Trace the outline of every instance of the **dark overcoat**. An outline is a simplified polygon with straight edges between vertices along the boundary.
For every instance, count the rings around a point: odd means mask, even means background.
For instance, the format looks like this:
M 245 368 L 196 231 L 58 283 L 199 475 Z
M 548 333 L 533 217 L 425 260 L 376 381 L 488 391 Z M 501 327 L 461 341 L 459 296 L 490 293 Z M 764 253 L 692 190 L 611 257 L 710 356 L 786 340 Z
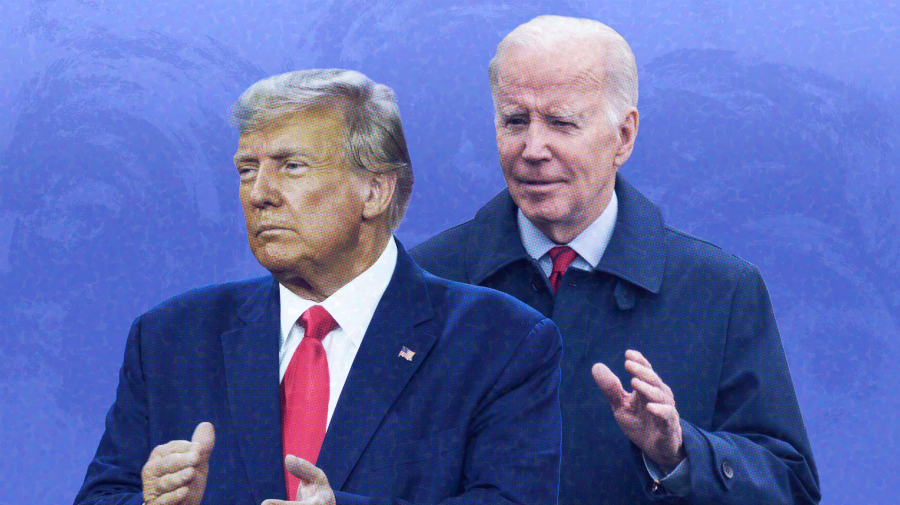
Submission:
M 417 263 L 431 273 L 449 279 L 489 287 L 515 296 L 556 322 L 564 339 L 560 393 L 563 424 L 563 448 L 559 503 L 564 505 L 635 504 L 666 497 L 665 488 L 653 485 L 637 449 L 616 425 L 609 405 L 591 376 L 592 364 L 602 361 L 628 386 L 631 377 L 623 367 L 626 349 L 642 351 L 660 377 L 673 391 L 683 430 L 684 445 L 690 464 L 690 493 L 684 500 L 668 498 L 674 503 L 743 504 L 817 503 L 820 497 L 817 473 L 766 287 L 757 268 L 711 244 L 666 225 L 659 209 L 619 175 L 615 185 L 619 206 L 614 232 L 597 268 L 591 272 L 568 268 L 555 297 L 537 262 L 527 255 L 518 232 L 517 207 L 506 189 L 479 210 L 473 219 L 438 235 L 410 251 Z

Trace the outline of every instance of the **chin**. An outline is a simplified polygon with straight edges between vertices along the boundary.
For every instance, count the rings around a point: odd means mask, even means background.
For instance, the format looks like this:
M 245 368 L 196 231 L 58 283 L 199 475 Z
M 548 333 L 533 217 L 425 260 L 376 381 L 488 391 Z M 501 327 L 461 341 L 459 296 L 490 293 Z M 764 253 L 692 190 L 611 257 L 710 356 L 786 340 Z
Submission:
M 553 222 L 558 221 L 566 217 L 568 213 L 562 210 L 566 207 L 556 198 L 535 198 L 526 196 L 519 194 L 514 200 L 518 206 L 529 220 L 533 222 Z
M 259 263 L 265 268 L 273 273 L 286 271 L 294 269 L 299 262 L 298 255 L 293 251 L 286 251 L 281 248 L 268 245 L 261 245 L 253 250 L 253 253 Z

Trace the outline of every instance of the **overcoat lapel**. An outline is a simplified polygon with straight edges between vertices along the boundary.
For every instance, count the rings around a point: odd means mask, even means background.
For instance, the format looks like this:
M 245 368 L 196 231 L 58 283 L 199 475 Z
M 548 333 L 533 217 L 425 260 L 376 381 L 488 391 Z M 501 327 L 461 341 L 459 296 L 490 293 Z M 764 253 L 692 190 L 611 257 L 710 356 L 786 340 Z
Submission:
M 433 308 L 425 282 L 424 273 L 412 260 L 398 242 L 398 258 L 393 276 L 376 309 L 353 363 L 326 434 L 317 464 L 325 473 L 333 490 L 340 490 L 389 409 L 423 361 L 436 340 L 428 325 L 416 326 L 432 318 Z M 415 353 L 410 361 L 399 355 L 403 346 Z
M 237 328 L 223 333 L 221 337 L 227 385 L 227 394 L 234 430 L 256 504 L 270 498 L 286 499 L 282 451 L 278 350 L 280 341 L 278 284 L 274 278 L 270 277 L 263 281 L 238 312 L 240 321 Z

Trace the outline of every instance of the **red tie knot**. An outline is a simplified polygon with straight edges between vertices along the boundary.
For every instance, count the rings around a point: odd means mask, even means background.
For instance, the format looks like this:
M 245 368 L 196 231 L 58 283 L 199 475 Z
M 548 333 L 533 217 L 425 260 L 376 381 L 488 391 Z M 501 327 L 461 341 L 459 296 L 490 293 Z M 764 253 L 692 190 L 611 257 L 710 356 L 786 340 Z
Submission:
M 552 272 L 559 272 L 561 276 L 567 269 L 577 256 L 577 253 L 571 248 L 567 246 L 558 246 L 551 249 L 548 254 L 553 261 L 553 265 Z
M 315 304 L 302 314 L 299 319 L 299 323 L 305 330 L 305 335 L 320 341 L 330 332 L 337 327 L 337 323 L 325 308 Z
M 567 269 L 577 256 L 576 252 L 568 246 L 558 246 L 551 249 L 548 253 L 553 262 L 552 270 L 549 279 L 552 289 L 555 294 L 558 290 L 561 280 Z

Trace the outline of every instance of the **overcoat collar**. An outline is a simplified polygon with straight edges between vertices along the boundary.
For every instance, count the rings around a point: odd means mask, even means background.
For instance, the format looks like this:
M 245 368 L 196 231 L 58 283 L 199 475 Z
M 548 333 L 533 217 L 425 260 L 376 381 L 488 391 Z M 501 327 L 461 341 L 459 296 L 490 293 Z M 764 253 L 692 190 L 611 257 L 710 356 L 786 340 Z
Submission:
M 653 293 L 659 292 L 665 268 L 666 254 L 665 223 L 659 208 L 623 178 L 621 174 L 616 175 L 615 190 L 620 204 L 613 234 L 596 270 L 611 274 Z M 478 284 L 509 264 L 528 257 L 520 237 L 517 222 L 517 208 L 508 190 L 504 189 L 478 212 L 473 221 L 473 230 L 468 247 L 470 269 L 468 273 L 472 283 Z
M 425 323 L 433 318 L 434 310 L 423 272 L 410 258 L 398 241 L 398 256 L 394 274 L 376 309 L 350 371 L 326 434 L 316 466 L 324 471 L 333 489 L 340 490 L 385 415 L 434 344 L 436 332 Z M 226 375 L 228 400 L 242 456 L 256 502 L 271 498 L 286 499 L 282 453 L 278 350 L 280 336 L 278 282 L 269 276 L 239 309 L 237 327 L 224 333 L 221 337 Z M 411 361 L 403 358 L 399 354 L 403 347 L 415 352 Z

